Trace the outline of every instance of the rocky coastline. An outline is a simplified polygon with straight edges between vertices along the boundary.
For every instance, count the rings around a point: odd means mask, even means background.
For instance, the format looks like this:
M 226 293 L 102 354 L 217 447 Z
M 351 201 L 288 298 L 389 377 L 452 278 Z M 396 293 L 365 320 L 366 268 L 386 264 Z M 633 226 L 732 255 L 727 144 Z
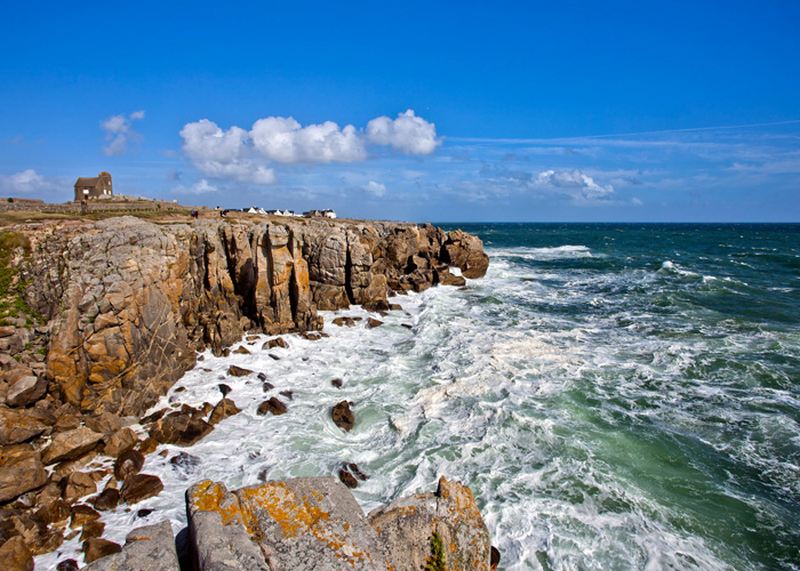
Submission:
M 178 552 L 168 522 L 132 531 L 124 547 L 103 538 L 102 512 L 158 495 L 163 486 L 156 476 L 140 473 L 146 456 L 165 444 L 186 446 L 198 441 L 239 409 L 220 384 L 221 400 L 198 407 L 178 404 L 152 411 L 157 402 L 206 349 L 223 356 L 243 337 L 295 333 L 312 340 L 323 335 L 320 311 L 342 309 L 358 304 L 378 315 L 401 309 L 402 294 L 438 285 L 460 286 L 485 274 L 489 261 L 478 238 L 457 230 L 448 233 L 431 225 L 316 219 L 241 218 L 150 221 L 128 216 L 94 222 L 79 219 L 21 224 L 2 231 L 2 292 L 0 349 L 0 568 L 33 569 L 33 556 L 56 550 L 66 538 L 81 537 L 87 569 L 487 569 L 498 558 L 469 488 L 442 478 L 436 494 L 417 494 L 365 516 L 349 491 L 363 475 L 356 465 L 343 467 L 338 478 L 306 478 L 278 481 L 230 492 L 221 483 L 199 482 L 186 491 L 189 537 Z M 330 411 L 337 425 L 344 431 L 355 422 L 345 400 Z M 276 396 L 263 402 L 263 414 L 284 414 L 286 405 Z M 58 571 L 81 568 L 75 560 L 59 562 Z M 258 374 L 231 367 L 230 376 Z M 369 318 L 365 327 L 380 327 L 381 319 Z M 272 337 L 269 348 L 286 342 L 280 337 Z

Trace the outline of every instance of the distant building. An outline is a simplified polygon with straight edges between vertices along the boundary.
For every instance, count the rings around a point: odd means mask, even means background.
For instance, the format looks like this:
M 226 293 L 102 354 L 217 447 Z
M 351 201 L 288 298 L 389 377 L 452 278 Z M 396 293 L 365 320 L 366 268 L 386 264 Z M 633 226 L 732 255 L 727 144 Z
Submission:
M 86 200 L 91 200 L 101 198 L 105 198 L 113 196 L 112 179 L 110 173 L 103 171 L 96 177 L 79 177 L 75 183 L 74 188 L 75 193 L 74 202 L 80 202 Z
M 324 217 L 334 219 L 337 217 L 335 211 L 329 209 L 321 210 L 316 209 L 308 211 L 303 214 L 306 217 Z
M 269 210 L 265 211 L 266 214 L 280 216 L 292 217 L 296 217 L 301 216 L 293 211 L 288 209 L 283 210 L 279 209 L 275 209 L 273 210 Z

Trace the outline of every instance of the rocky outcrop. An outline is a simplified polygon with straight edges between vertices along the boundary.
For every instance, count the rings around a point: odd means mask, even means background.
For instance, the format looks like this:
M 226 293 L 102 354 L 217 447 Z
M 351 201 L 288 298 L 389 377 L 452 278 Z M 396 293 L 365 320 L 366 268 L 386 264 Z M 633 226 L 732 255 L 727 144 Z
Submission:
M 372 309 L 389 310 L 389 292 L 420 291 L 438 283 L 454 283 L 448 267 L 457 266 L 465 277 L 481 277 L 489 264 L 479 239 L 461 231 L 447 232 L 429 225 L 308 219 L 263 222 L 202 220 L 189 224 L 156 224 L 128 216 L 94 223 L 72 222 L 46 225 L 30 233 L 30 253 L 24 275 L 34 277 L 27 292 L 28 303 L 50 320 L 50 343 L 47 355 L 47 371 L 64 401 L 81 410 L 111 411 L 123 415 L 140 415 L 195 362 L 195 352 L 208 346 L 219 352 L 250 330 L 273 334 L 321 329 L 322 322 L 317 310 L 341 309 L 357 303 Z M 19 386 L 15 402 L 27 403 L 48 387 L 34 375 Z
M 219 483 L 204 480 L 188 490 L 186 497 L 191 549 L 195 568 L 200 571 L 229 571 L 241 569 L 279 571 L 331 571 L 343 569 L 413 571 L 421 569 L 446 569 L 454 571 L 490 571 L 490 547 L 488 532 L 469 489 L 460 484 L 441 478 L 437 494 L 421 494 L 395 502 L 366 517 L 349 490 L 334 478 L 297 478 L 284 481 L 273 481 L 231 492 Z

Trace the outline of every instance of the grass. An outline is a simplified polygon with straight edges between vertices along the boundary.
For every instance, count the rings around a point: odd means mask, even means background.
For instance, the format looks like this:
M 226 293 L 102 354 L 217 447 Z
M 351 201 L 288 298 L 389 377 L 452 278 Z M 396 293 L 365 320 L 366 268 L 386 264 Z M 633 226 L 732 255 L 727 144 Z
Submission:
M 18 278 L 18 268 L 13 264 L 14 253 L 21 249 L 24 257 L 30 254 L 30 243 L 26 236 L 16 232 L 0 231 L 0 321 L 5 323 L 8 319 L 22 316 L 29 317 L 33 314 L 24 299 L 23 294 L 27 284 Z
M 446 571 L 446 562 L 445 551 L 442 539 L 438 532 L 434 531 L 430 539 L 430 543 L 431 553 L 426 561 L 424 569 L 426 571 Z

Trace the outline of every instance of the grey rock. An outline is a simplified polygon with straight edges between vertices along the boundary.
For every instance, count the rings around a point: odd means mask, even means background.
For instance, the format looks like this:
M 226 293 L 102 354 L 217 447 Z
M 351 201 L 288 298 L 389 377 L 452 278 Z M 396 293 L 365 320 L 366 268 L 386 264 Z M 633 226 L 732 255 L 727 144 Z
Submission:
M 84 567 L 84 571 L 180 571 L 171 525 L 167 520 L 157 524 L 140 527 L 132 531 L 127 535 L 125 544 L 120 552 L 103 557 Z
M 11 406 L 26 406 L 35 402 L 43 397 L 47 391 L 47 383 L 46 379 L 37 377 L 33 375 L 26 375 L 21 377 L 9 386 L 6 398 L 7 404 Z

